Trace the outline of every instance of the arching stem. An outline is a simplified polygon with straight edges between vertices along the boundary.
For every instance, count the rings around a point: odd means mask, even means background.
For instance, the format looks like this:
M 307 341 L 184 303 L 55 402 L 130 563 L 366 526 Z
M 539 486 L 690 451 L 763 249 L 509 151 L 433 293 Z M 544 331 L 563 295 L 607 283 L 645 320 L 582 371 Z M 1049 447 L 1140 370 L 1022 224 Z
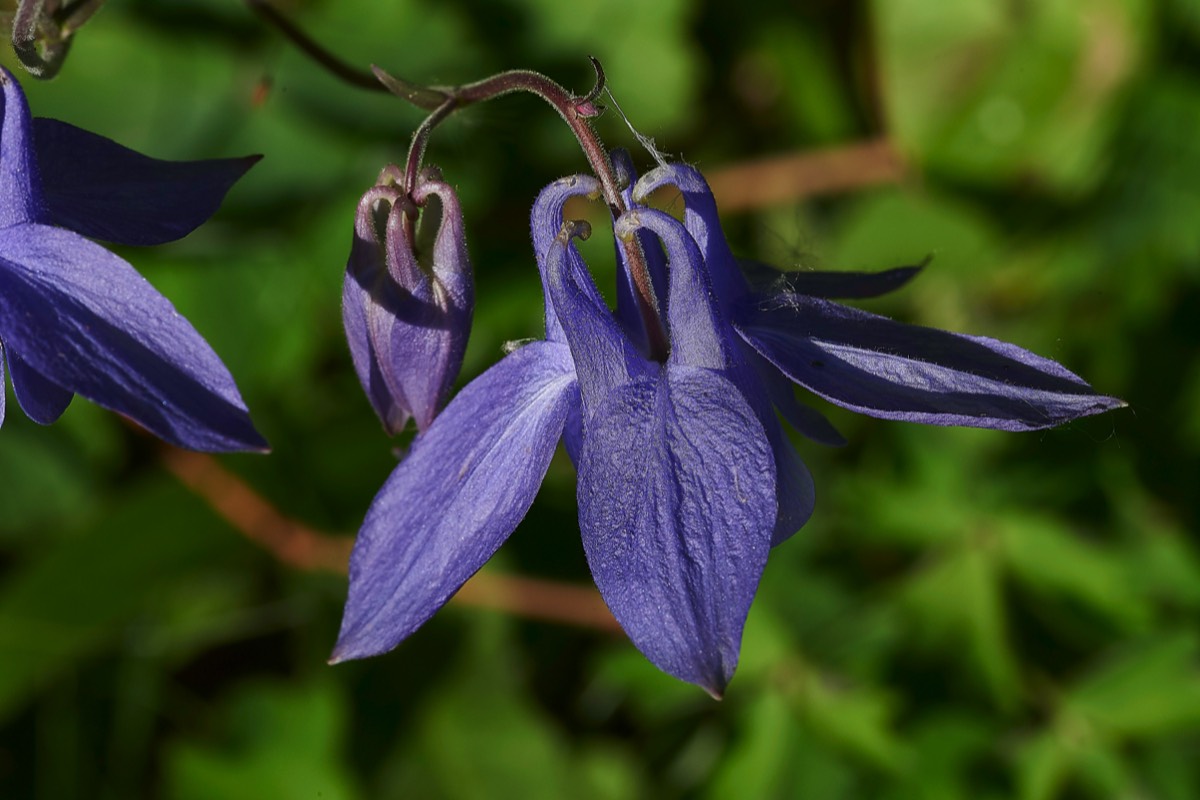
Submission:
M 596 73 L 596 82 L 591 92 L 581 97 L 576 96 L 548 77 L 529 70 L 511 70 L 460 87 L 425 87 L 394 77 L 378 67 L 372 67 L 373 76 L 356 69 L 327 51 L 271 6 L 267 0 L 245 0 L 252 9 L 277 28 L 300 49 L 333 74 L 349 84 L 363 88 L 388 91 L 410 103 L 431 113 L 414 133 L 405 171 L 405 189 L 411 195 L 429 138 L 434 128 L 454 111 L 475 103 L 493 99 L 514 92 L 528 92 L 540 97 L 553 107 L 572 130 L 601 186 L 603 197 L 614 219 L 627 211 L 609 155 L 589 121 L 603 111 L 595 102 L 604 89 L 606 77 L 598 60 L 590 58 Z M 652 358 L 666 359 L 668 345 L 645 257 L 637 238 L 633 237 L 620 243 L 634 285 L 637 304 L 647 335 Z
M 451 98 L 425 121 L 434 120 L 429 130 L 456 109 L 516 92 L 528 92 L 540 97 L 553 107 L 572 130 L 601 186 L 603 196 L 614 220 L 627 211 L 609 154 L 590 123 L 600 112 L 594 101 L 604 89 L 604 72 L 598 60 L 591 58 L 596 74 L 596 86 L 584 97 L 577 97 L 556 82 L 539 73 L 526 70 L 510 70 L 461 87 L 434 89 Z M 668 352 L 668 343 L 650 278 L 648 266 L 639 241 L 635 237 L 620 242 L 634 286 L 639 313 L 647 332 L 650 355 L 657 359 L 665 359 Z M 410 150 L 410 170 L 414 151 Z

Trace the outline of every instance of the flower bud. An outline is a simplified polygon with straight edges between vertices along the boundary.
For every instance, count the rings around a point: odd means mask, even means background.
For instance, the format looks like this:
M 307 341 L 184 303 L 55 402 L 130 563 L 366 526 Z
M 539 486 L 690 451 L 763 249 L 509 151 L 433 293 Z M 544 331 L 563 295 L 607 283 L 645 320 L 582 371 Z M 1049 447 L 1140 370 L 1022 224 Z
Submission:
M 460 205 L 453 189 L 433 170 L 422 170 L 410 197 L 404 194 L 401 170 L 391 165 L 381 173 L 379 183 L 364 194 L 356 214 L 355 236 L 346 270 L 343 294 L 343 320 L 354 366 L 370 402 L 389 434 L 397 434 L 412 416 L 420 432 L 426 430 L 440 410 L 461 366 L 472 319 L 474 292 Z M 430 239 L 428 248 L 417 245 Z
M 44 0 L 17 0 L 15 10 L 10 14 L 12 31 L 11 42 L 18 59 L 30 74 L 39 79 L 52 79 L 59 71 L 67 55 L 75 33 L 103 4 L 106 0 L 76 0 L 72 3 L 48 2 Z

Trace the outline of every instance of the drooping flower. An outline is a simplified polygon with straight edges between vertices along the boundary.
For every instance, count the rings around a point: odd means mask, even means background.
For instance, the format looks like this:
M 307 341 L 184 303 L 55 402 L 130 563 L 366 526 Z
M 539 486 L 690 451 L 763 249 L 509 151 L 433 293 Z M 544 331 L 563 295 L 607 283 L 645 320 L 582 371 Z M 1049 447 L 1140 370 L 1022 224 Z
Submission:
M 159 244 L 185 236 L 212 215 L 231 186 L 258 158 L 169 163 L 150 158 L 63 122 L 32 118 L 20 87 L 12 75 L 0 68 L 3 102 L 0 136 L 0 352 L 0 374 L 7 360 L 16 399 L 30 418 L 44 425 L 59 419 L 75 393 L 134 420 L 165 441 L 192 449 L 210 451 L 265 449 L 228 370 L 200 335 L 129 263 L 84 237 L 131 245 Z
M 620 237 L 645 229 L 659 236 L 666 250 L 669 270 L 666 316 L 670 352 L 664 364 L 647 358 L 590 290 L 588 273 L 572 264 L 562 240 L 548 254 L 553 301 L 564 323 L 581 388 L 584 442 L 577 461 L 580 526 L 589 567 L 605 601 L 634 643 L 658 668 L 720 696 L 736 668 L 743 626 L 764 568 L 782 506 L 775 492 L 786 468 L 795 467 L 808 482 L 783 502 L 801 502 L 801 525 L 811 513 L 811 480 L 781 432 L 754 377 L 739 360 L 737 347 L 722 320 L 695 244 L 676 221 L 662 212 L 641 208 L 623 215 L 615 227 Z
M 343 291 L 343 319 L 352 360 L 367 397 L 389 433 L 400 433 L 411 416 L 421 432 L 427 429 L 445 401 L 461 366 L 470 328 L 474 302 L 472 275 L 466 247 L 461 210 L 454 190 L 430 170 L 419 174 L 411 199 L 403 197 L 403 176 L 396 166 L 385 167 L 376 185 L 365 193 L 358 208 L 354 241 L 347 266 Z M 428 254 L 419 253 L 408 214 L 421 206 L 421 233 L 434 232 Z M 422 266 L 421 255 L 426 255 L 430 266 Z
M 419 438 L 372 503 L 351 559 L 350 591 L 334 661 L 373 655 L 392 648 L 430 617 L 499 547 L 527 512 L 560 436 L 577 466 L 580 529 L 590 569 L 606 602 L 635 645 L 661 670 L 720 695 L 736 669 L 742 629 L 770 549 L 807 521 L 813 502 L 811 478 L 780 427 L 775 407 L 803 433 L 830 442 L 840 437 L 818 413 L 796 403 L 789 379 L 839 404 L 876 415 L 929 423 L 1019 429 L 1040 428 L 1119 406 L 1055 363 L 1003 342 L 906 325 L 833 303 L 827 297 L 866 297 L 896 288 L 916 273 L 913 267 L 873 275 L 817 273 L 759 283 L 747 279 L 725 243 L 710 193 L 698 172 L 673 164 L 646 174 L 631 191 L 633 201 L 670 182 L 685 195 L 684 223 L 658 210 L 635 206 L 615 222 L 616 236 L 640 238 L 670 348 L 665 360 L 650 357 L 627 278 L 620 277 L 617 310 L 608 310 L 571 240 L 582 228 L 562 221 L 562 206 L 569 195 L 596 194 L 596 181 L 579 177 L 554 183 L 541 194 L 533 212 L 533 243 L 546 292 L 546 340 L 518 349 L 467 386 Z

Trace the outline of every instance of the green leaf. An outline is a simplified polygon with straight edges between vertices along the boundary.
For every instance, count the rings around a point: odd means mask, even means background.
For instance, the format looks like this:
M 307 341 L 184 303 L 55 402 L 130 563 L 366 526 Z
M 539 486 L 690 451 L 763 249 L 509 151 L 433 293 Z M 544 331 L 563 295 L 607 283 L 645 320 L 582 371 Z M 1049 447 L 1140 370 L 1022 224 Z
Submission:
M 133 485 L 119 501 L 104 510 L 102 518 L 91 528 L 63 542 L 44 557 L 24 567 L 9 578 L 0 595 L 0 719 L 13 712 L 27 696 L 77 664 L 80 659 L 97 650 L 119 634 L 123 625 L 146 608 L 163 587 L 196 570 L 205 568 L 229 549 L 234 540 L 223 533 L 224 526 L 201 501 L 164 477 Z
M 863 771 L 841 752 L 838 745 L 805 728 L 790 707 L 788 698 L 777 691 L 767 690 L 757 694 L 739 709 L 737 733 L 721 762 L 714 778 L 706 784 L 704 796 L 719 800 L 736 797 L 771 798 L 803 797 L 842 798 L 856 796 L 855 786 Z
M 1126 797 L 1135 796 L 1138 786 L 1124 757 L 1119 751 L 1103 742 L 1097 742 L 1092 746 L 1081 750 L 1077 755 L 1077 774 L 1081 783 L 1091 788 L 1095 797 Z
M 1197 768 L 1195 756 L 1197 741 L 1195 734 L 1189 736 L 1177 737 L 1159 742 L 1147 749 L 1143 774 L 1150 789 L 1151 796 L 1165 800 L 1193 800 L 1200 795 L 1200 772 Z
M 422 729 L 423 749 L 427 765 L 434 772 L 445 797 L 466 799 L 484 796 L 503 798 L 553 799 L 570 795 L 572 786 L 570 773 L 566 766 L 569 753 L 548 722 L 529 706 L 526 699 L 476 681 L 468 686 L 449 686 L 431 702 Z
M 11 421 L 3 430 L 4 441 L 0 451 L 0 481 L 4 494 L 4 512 L 0 517 L 0 530 L 7 538 L 16 539 L 19 533 L 54 531 L 80 519 L 98 502 L 98 489 L 85 460 L 82 464 L 78 454 L 70 445 L 64 447 L 63 436 L 50 434 L 43 428 Z M 77 398 L 72 404 L 87 402 Z
M 856 133 L 855 115 L 836 71 L 836 57 L 829 42 L 816 31 L 803 26 L 764 25 L 757 42 L 747 50 L 739 67 L 739 82 L 745 95 L 762 103 L 781 106 L 793 129 L 807 133 L 814 142 L 839 143 L 848 140 Z
M 1167 13 L 1174 28 L 1180 29 L 1188 35 L 1193 43 L 1200 43 L 1200 0 L 1166 0 L 1164 4 Z
M 598 659 L 593 672 L 595 676 L 595 692 L 603 692 L 612 704 L 626 703 L 643 724 L 660 724 L 687 711 L 712 704 L 712 700 L 696 687 L 665 675 L 651 664 L 630 644 L 624 641 L 611 647 Z
M 879 768 L 890 771 L 898 771 L 904 767 L 909 757 L 907 748 L 894 731 L 892 721 L 897 709 L 897 699 L 883 689 L 871 685 L 854 683 L 838 676 L 827 674 L 799 661 L 793 661 L 787 674 L 781 676 L 788 696 L 796 712 L 817 736 L 866 760 Z
M 437 787 L 439 798 L 470 800 L 480 797 L 521 800 L 609 797 L 622 786 L 637 785 L 637 775 L 629 758 L 610 745 L 590 748 L 585 755 L 569 745 L 564 732 L 540 711 L 525 687 L 518 654 L 511 643 L 509 622 L 501 618 L 478 617 L 458 669 L 425 702 L 413 743 L 419 762 L 417 778 Z M 603 764 L 619 774 L 601 775 L 596 765 Z
M 1137 529 L 1140 535 L 1133 550 L 1126 555 L 1134 589 L 1138 594 L 1194 611 L 1200 608 L 1200 559 L 1183 534 L 1178 530 L 1151 526 L 1147 529 Z
M 873 4 L 881 53 L 884 88 L 894 131 L 902 146 L 927 165 L 957 176 L 991 184 L 1008 184 L 1017 176 L 1030 176 L 1053 189 L 1074 193 L 1090 187 L 1101 173 L 1106 145 L 1115 119 L 1114 100 L 1140 59 L 1144 22 L 1140 4 L 1118 0 L 1053 0 L 1021 5 L 995 3 L 990 0 L 964 0 L 949 5 L 931 4 L 918 0 L 887 0 Z
M 422 86 L 466 84 L 483 78 L 491 71 L 482 63 L 486 49 L 480 46 L 468 18 L 446 4 L 417 0 L 391 0 L 386 3 L 326 2 L 308 5 L 305 14 L 288 14 L 296 23 L 316 37 L 326 49 L 365 74 L 373 64 L 392 74 Z M 352 140 L 360 142 L 368 135 L 386 139 L 401 131 L 411 132 L 427 113 L 390 94 L 351 89 L 294 47 L 283 48 L 280 53 L 272 89 L 286 110 L 285 116 L 295 122 L 297 116 L 342 138 L 334 152 L 344 153 Z M 390 158 L 399 159 L 402 149 Z
M 354 200 L 346 195 L 341 208 L 335 207 L 319 219 L 309 220 L 302 234 L 282 240 L 265 240 L 219 257 L 215 252 L 189 253 L 169 247 L 138 255 L 137 265 L 200 331 L 223 358 L 246 395 L 260 393 L 287 396 L 289 387 L 308 381 L 323 348 L 342 347 L 339 305 L 328 298 L 338 298 L 352 229 Z M 324 268 L 305 277 L 298 274 L 298 268 L 310 263 Z M 313 392 L 295 394 L 291 401 L 302 405 Z
M 920 634 L 931 644 L 956 658 L 964 658 L 971 669 L 979 673 L 997 704 L 1004 709 L 1012 708 L 1020 692 L 1016 658 L 1008 641 L 1006 615 L 1000 584 L 1001 577 L 994 531 L 977 530 L 974 537 L 945 553 L 935 562 L 912 576 L 900 589 L 899 601 L 908 607 Z
M 206 800 L 219 797 L 225 800 L 258 800 L 262 798 L 318 797 L 324 800 L 350 800 L 360 796 L 338 751 L 345 738 L 346 720 L 341 697 L 328 682 L 295 686 L 259 684 L 246 687 L 232 697 L 225 708 L 224 743 L 216 745 L 182 741 L 171 747 L 166 773 L 167 796 L 175 800 Z
M 1083 604 L 1128 630 L 1143 630 L 1150 620 L 1150 610 L 1144 598 L 1131 590 L 1134 581 L 1121 553 L 1089 542 L 1052 519 L 1016 514 L 998 519 L 1001 544 L 1005 558 L 1014 575 L 1031 588 L 1044 594 L 1057 595 Z
M 786 698 L 773 691 L 763 691 L 751 699 L 742 715 L 740 728 L 745 732 L 733 745 L 721 762 L 721 766 L 708 791 L 715 797 L 777 797 L 783 795 L 796 743 L 796 720 L 788 706 Z
M 851 481 L 843 481 L 830 488 L 839 503 L 839 516 L 853 521 L 854 536 L 872 544 L 879 542 L 923 550 L 938 545 L 952 545 L 991 525 L 992 515 L 997 504 L 996 483 L 985 479 L 992 467 L 986 456 L 1001 441 L 994 432 L 959 428 L 914 427 L 888 429 L 888 434 L 898 440 L 892 447 L 903 454 L 903 470 L 887 468 L 861 472 Z
M 893 792 L 885 796 L 890 800 L 955 800 L 965 797 L 976 799 L 992 796 L 985 781 L 981 780 L 975 767 L 984 762 L 995 746 L 998 733 L 984 715 L 972 716 L 963 711 L 945 712 L 932 711 L 921 715 L 905 735 L 913 754 L 912 762 L 901 780 L 893 784 Z
M 1044 732 L 1024 743 L 1019 753 L 1017 775 L 1020 800 L 1052 800 L 1058 796 L 1060 788 L 1065 784 L 1073 767 L 1073 755 L 1071 747 L 1052 732 Z
M 1113 178 L 1105 188 L 1103 206 L 1083 221 L 1082 237 L 1098 243 L 1120 291 L 1135 291 L 1140 295 L 1169 292 L 1182 267 L 1193 278 L 1197 275 L 1195 254 L 1200 246 L 1200 232 L 1193 223 L 1200 211 L 1200 200 L 1192 190 L 1200 176 L 1200 143 L 1187 133 L 1200 125 L 1200 91 L 1191 72 L 1171 68 L 1154 72 L 1130 95 L 1124 107 L 1120 134 L 1113 155 Z M 1153 312 L 1144 299 L 1133 305 L 1124 297 L 1121 306 L 1127 311 Z
M 931 189 L 920 190 L 887 188 L 871 191 L 854 200 L 850 212 L 843 216 L 834 249 L 822 258 L 839 269 L 878 270 L 906 264 L 916 264 L 931 255 L 935 258 L 917 281 L 902 291 L 906 294 L 916 291 L 926 282 L 942 283 L 941 276 L 985 275 L 985 269 L 997 261 L 1001 240 L 989 218 L 960 199 Z
M 1050 800 L 1062 796 L 1065 788 L 1076 784 L 1092 788 L 1086 796 L 1109 798 L 1136 796 L 1137 784 L 1122 755 L 1097 731 L 1089 726 L 1086 721 L 1068 714 L 1060 714 L 1051 730 L 1041 732 L 1023 743 L 1018 756 L 1018 783 L 1020 800 Z
M 75 39 L 61 80 L 51 82 L 23 81 L 33 115 L 57 118 L 95 132 L 154 157 L 173 159 L 236 155 L 219 147 L 231 129 L 238 125 L 253 87 L 253 78 L 240 70 L 237 58 L 219 41 L 163 36 L 141 27 L 114 7 L 95 17 Z
M 1109 735 L 1136 738 L 1156 736 L 1191 729 L 1200 724 L 1200 643 L 1195 635 L 1182 633 L 1138 642 L 1113 655 L 1073 688 L 1064 701 L 1065 708 Z

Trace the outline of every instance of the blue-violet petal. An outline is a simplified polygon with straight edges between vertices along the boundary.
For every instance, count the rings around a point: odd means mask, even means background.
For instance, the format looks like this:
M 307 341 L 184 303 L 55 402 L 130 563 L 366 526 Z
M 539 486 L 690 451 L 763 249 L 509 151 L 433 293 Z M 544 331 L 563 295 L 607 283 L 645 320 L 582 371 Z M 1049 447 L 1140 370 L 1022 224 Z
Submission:
M 176 240 L 192 232 L 216 212 L 230 188 L 262 157 L 258 156 L 192 161 L 168 161 L 148 157 L 103 137 L 57 120 L 37 117 L 33 122 L 33 135 L 46 214 L 42 221 L 65 227 L 92 238 L 125 245 L 155 245 Z
M 9 347 L 7 354 L 11 379 L 15 395 L 21 408 L 30 419 L 39 424 L 49 425 L 57 421 L 65 411 L 74 396 L 73 392 L 58 385 L 28 365 L 24 361 L 13 348 Z
M 170 443 L 197 450 L 262 450 L 267 445 L 254 428 L 231 375 L 210 347 L 174 307 L 125 261 L 90 241 L 68 231 L 35 223 L 0 229 L 0 336 L 29 366 L 54 383 L 127 416 Z
M 905 324 L 825 300 L 796 295 L 779 306 L 742 306 L 735 321 L 738 331 L 760 353 L 793 381 L 837 404 L 871 416 L 940 425 L 956 425 L 1013 430 L 1040 429 L 1126 405 L 1121 400 L 1097 394 L 1087 383 L 1055 362 L 1003 341 Z
M 389 651 L 433 615 L 497 550 L 526 514 L 541 483 L 561 435 L 570 405 L 579 401 L 569 350 L 565 345 L 538 341 L 516 350 L 464 388 L 416 441 L 376 496 L 355 543 L 350 566 L 350 589 L 339 638 L 331 660 L 337 662 Z
M 37 165 L 32 154 L 31 140 L 32 136 L 30 111 L 20 85 L 11 73 L 0 66 L 0 82 L 3 86 L 0 131 L 0 228 L 36 220 L 41 215 L 42 203 L 38 188 Z
M 774 463 L 761 424 L 736 387 L 716 371 L 670 364 L 660 379 L 643 379 L 613 390 L 592 416 L 583 445 L 578 486 L 581 531 L 590 569 L 606 602 L 635 645 L 660 669 L 720 696 L 736 668 L 744 623 L 767 559 L 776 512 Z

